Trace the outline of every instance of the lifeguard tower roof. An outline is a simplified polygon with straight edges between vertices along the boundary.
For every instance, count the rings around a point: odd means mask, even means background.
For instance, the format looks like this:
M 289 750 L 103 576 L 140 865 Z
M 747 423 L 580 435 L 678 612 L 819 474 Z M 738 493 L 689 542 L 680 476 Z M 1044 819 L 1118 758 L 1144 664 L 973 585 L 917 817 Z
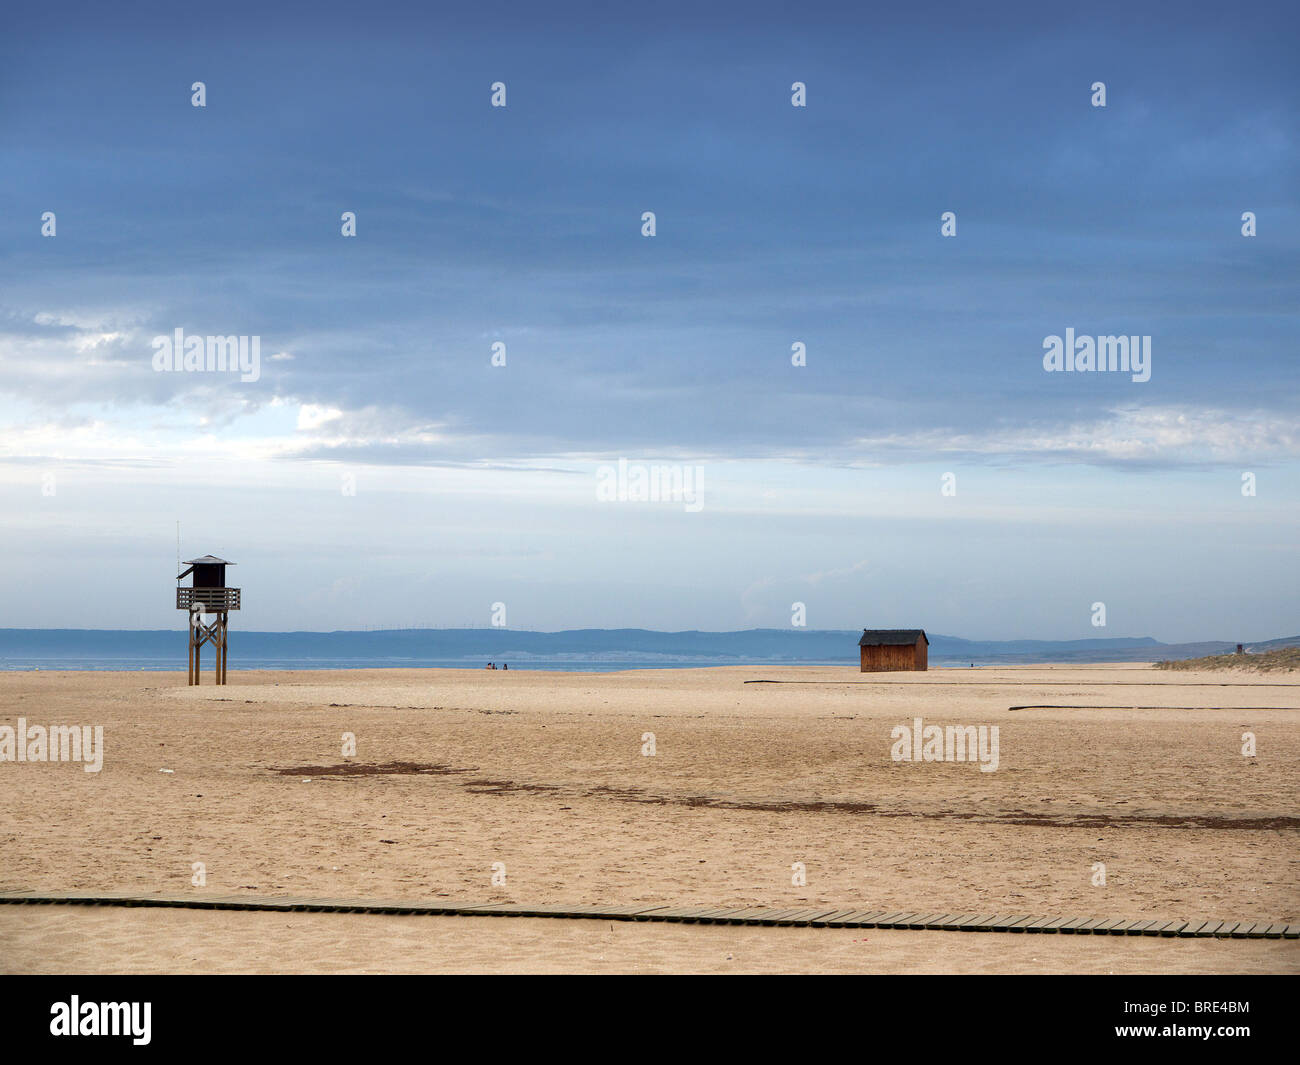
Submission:
M 206 555 L 195 559 L 190 560 L 186 560 L 184 564 L 189 568 L 185 569 L 176 579 L 182 579 L 190 573 L 195 566 L 220 566 L 235 565 L 237 564 L 211 555 Z

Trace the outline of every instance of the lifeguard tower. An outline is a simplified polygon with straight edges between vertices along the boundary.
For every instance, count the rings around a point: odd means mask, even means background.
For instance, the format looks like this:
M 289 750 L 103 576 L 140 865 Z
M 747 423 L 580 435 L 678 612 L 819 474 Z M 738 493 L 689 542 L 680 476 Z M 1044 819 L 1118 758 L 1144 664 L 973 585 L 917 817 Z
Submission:
M 188 685 L 200 684 L 200 666 L 201 648 L 206 643 L 212 643 L 216 654 L 215 684 L 226 684 L 228 649 L 228 611 L 240 609 L 240 589 L 226 587 L 226 567 L 236 564 L 210 555 L 206 555 L 184 563 L 189 567 L 177 576 L 178 581 L 193 574 L 192 587 L 178 586 L 176 590 L 176 607 L 189 613 L 189 664 Z M 204 614 L 216 616 L 211 623 L 204 622 Z

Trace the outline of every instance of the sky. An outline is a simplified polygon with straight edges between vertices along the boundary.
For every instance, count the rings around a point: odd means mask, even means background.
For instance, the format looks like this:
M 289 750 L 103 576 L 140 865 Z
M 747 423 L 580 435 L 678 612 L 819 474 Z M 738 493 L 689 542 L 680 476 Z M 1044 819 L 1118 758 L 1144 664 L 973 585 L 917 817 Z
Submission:
M 915 627 L 977 639 L 1121 637 L 1258 640 L 1300 633 L 1300 11 L 1292 4 L 699 5 L 477 4 L 55 4 L 7 5 L 0 55 L 0 627 L 183 628 L 172 591 L 177 552 L 230 558 L 245 602 L 236 626 L 266 630 L 418 626 L 782 628 L 801 617 L 809 628 Z M 1072 336 L 1150 336 L 1150 374 L 1046 370 L 1045 341 Z M 157 337 L 257 337 L 258 373 L 157 368 Z M 606 498 L 623 469 L 672 468 L 690 498 Z

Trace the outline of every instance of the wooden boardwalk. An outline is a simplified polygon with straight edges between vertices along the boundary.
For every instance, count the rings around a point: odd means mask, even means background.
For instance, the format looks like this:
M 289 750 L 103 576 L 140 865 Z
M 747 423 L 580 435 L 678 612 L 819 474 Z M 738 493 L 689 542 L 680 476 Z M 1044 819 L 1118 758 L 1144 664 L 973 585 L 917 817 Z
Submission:
M 310 898 L 276 896 L 146 895 L 129 893 L 27 892 L 0 892 L 0 904 L 185 908 L 190 909 L 407 915 L 530 917 L 736 925 L 832 928 L 916 929 L 948 931 L 1094 935 L 1137 935 L 1188 938 L 1300 938 L 1300 924 L 1274 921 L 1115 919 L 833 908 L 720 907 L 626 906 L 585 905 L 567 906 L 535 906 L 520 904 L 433 902 L 398 900 Z

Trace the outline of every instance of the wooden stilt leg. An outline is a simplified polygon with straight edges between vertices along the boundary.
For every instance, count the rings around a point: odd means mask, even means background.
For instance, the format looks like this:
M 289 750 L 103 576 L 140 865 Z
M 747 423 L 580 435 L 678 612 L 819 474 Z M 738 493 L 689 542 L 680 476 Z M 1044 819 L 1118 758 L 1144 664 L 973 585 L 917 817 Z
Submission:
M 224 686 L 228 681 L 229 643 L 229 614 L 222 606 L 232 602 L 238 607 L 238 588 L 223 596 L 207 595 L 199 602 L 197 592 L 190 597 L 177 596 L 178 608 L 189 606 L 187 684 L 201 685 L 202 665 L 202 646 L 211 643 L 213 650 L 213 683 Z M 205 622 L 205 613 L 212 617 L 212 622 Z

